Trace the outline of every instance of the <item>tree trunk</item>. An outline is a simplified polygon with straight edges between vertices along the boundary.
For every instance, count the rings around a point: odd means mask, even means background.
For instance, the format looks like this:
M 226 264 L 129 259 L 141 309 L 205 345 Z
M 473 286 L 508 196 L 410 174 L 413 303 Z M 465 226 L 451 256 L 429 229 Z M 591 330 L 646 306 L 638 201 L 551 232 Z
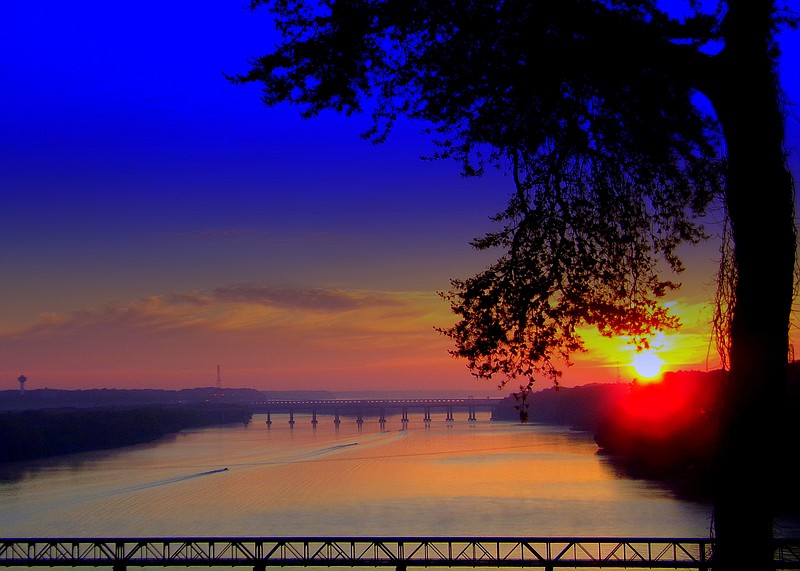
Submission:
M 784 146 L 784 119 L 779 97 L 774 53 L 770 50 L 773 30 L 773 5 L 768 1 L 731 0 L 724 23 L 725 47 L 718 59 L 719 82 L 710 97 L 723 127 L 729 165 L 726 189 L 726 202 L 731 221 L 738 278 L 734 292 L 734 309 L 730 332 L 730 370 L 723 395 L 721 441 L 716 460 L 714 510 L 714 524 L 716 539 L 714 571 L 771 569 L 773 527 L 776 504 L 781 407 L 785 400 L 788 353 L 788 332 L 792 300 L 796 243 L 792 178 L 786 164 Z

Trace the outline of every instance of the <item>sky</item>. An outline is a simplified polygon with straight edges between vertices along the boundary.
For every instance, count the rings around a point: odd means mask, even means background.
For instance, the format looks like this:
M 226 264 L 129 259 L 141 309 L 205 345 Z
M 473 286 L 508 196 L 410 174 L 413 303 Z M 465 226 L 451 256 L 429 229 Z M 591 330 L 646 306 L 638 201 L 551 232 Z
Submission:
M 433 390 L 494 397 L 517 387 L 472 379 L 464 363 L 449 356 L 450 341 L 434 330 L 455 320 L 437 292 L 449 289 L 449 279 L 470 277 L 492 262 L 491 254 L 473 251 L 468 242 L 494 227 L 488 218 L 502 209 L 513 184 L 501 171 L 476 179 L 461 178 L 457 163 L 420 159 L 433 150 L 420 125 L 401 121 L 385 143 L 375 146 L 358 137 L 369 125 L 369 117 L 326 114 L 303 121 L 294 107 L 264 107 L 256 85 L 234 86 L 222 75 L 246 72 L 249 58 L 267 52 L 274 37 L 267 11 L 249 11 L 244 0 L 112 3 L 87 0 L 73 3 L 14 1 L 0 4 L 0 198 L 0 390 L 16 388 L 19 374 L 28 377 L 26 388 L 189 388 L 215 385 L 218 365 L 222 386 L 272 390 L 385 391 Z M 709 323 L 717 244 L 684 250 L 683 288 L 666 300 L 684 323 L 680 332 L 656 340 L 665 370 L 716 369 Z M 634 352 L 624 339 L 603 339 L 587 330 L 588 353 L 579 355 L 561 380 L 564 386 L 632 380 Z M 781 80 L 790 103 L 800 101 L 800 85 L 794 67 L 798 54 L 798 31 L 782 35 Z M 800 177 L 798 119 L 790 115 L 787 133 L 795 179 Z

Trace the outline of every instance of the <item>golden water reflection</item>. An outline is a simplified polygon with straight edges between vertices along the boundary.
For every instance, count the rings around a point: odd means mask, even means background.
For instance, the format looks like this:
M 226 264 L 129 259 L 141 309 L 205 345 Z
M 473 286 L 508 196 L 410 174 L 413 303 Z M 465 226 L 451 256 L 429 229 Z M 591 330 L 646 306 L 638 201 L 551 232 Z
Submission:
M 360 430 L 351 418 L 335 429 L 331 418 L 320 416 L 318 427 L 313 430 L 309 419 L 297 414 L 294 429 L 283 419 L 275 419 L 269 430 L 261 416 L 248 425 L 190 431 L 155 445 L 137 447 L 87 459 L 84 464 L 52 466 L 16 483 L 1 484 L 0 526 L 8 536 L 213 536 L 258 535 L 281 536 L 580 535 L 705 536 L 708 529 L 709 506 L 680 501 L 652 484 L 619 478 L 598 454 L 591 435 L 561 428 L 485 421 L 433 421 L 427 426 L 413 415 L 405 430 L 399 418 L 389 418 L 383 431 L 376 420 L 366 421 Z

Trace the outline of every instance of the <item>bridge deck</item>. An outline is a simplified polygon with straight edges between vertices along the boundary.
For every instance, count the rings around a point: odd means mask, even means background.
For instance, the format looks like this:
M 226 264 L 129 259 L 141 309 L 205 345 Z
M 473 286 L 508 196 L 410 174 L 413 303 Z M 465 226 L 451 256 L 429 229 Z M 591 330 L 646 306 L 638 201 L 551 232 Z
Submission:
M 321 411 L 342 410 L 356 410 L 360 409 L 373 411 L 380 410 L 396 410 L 407 409 L 414 410 L 455 408 L 464 409 L 472 408 L 489 409 L 504 405 L 505 399 L 499 398 L 458 398 L 440 399 L 429 398 L 425 399 L 304 399 L 300 400 L 282 399 L 267 399 L 248 403 L 255 411 L 278 410 L 317 410 Z
M 401 571 L 411 567 L 473 567 L 520 568 L 527 567 L 548 569 L 573 568 L 706 569 L 713 568 L 713 540 L 692 538 L 678 539 L 656 538 L 354 538 L 176 538 L 116 538 L 112 539 L 28 538 L 0 539 L 0 567 L 105 567 L 120 570 L 130 567 L 231 567 L 244 566 L 259 570 L 269 567 L 393 567 Z M 775 569 L 800 569 L 800 539 L 778 539 L 775 546 Z

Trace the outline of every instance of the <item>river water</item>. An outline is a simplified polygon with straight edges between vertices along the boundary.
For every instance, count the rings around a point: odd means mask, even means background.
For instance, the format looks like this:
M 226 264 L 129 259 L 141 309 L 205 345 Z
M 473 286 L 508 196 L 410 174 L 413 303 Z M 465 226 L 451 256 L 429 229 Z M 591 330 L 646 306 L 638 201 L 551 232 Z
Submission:
M 274 415 L 270 428 L 261 415 L 248 424 L 187 431 L 153 444 L 26 464 L 24 469 L 0 481 L 0 537 L 303 536 L 579 536 L 708 537 L 711 511 L 708 505 L 677 499 L 670 491 L 645 481 L 628 479 L 617 474 L 606 457 L 599 455 L 590 434 L 545 425 L 524 425 L 479 418 L 477 422 L 434 420 L 428 425 L 413 414 L 405 426 L 399 417 L 389 417 L 383 430 L 376 419 L 366 419 L 360 428 L 353 419 L 344 419 L 337 430 L 331 417 L 321 416 L 315 429 L 308 418 L 297 414 L 292 428 L 286 418 Z

